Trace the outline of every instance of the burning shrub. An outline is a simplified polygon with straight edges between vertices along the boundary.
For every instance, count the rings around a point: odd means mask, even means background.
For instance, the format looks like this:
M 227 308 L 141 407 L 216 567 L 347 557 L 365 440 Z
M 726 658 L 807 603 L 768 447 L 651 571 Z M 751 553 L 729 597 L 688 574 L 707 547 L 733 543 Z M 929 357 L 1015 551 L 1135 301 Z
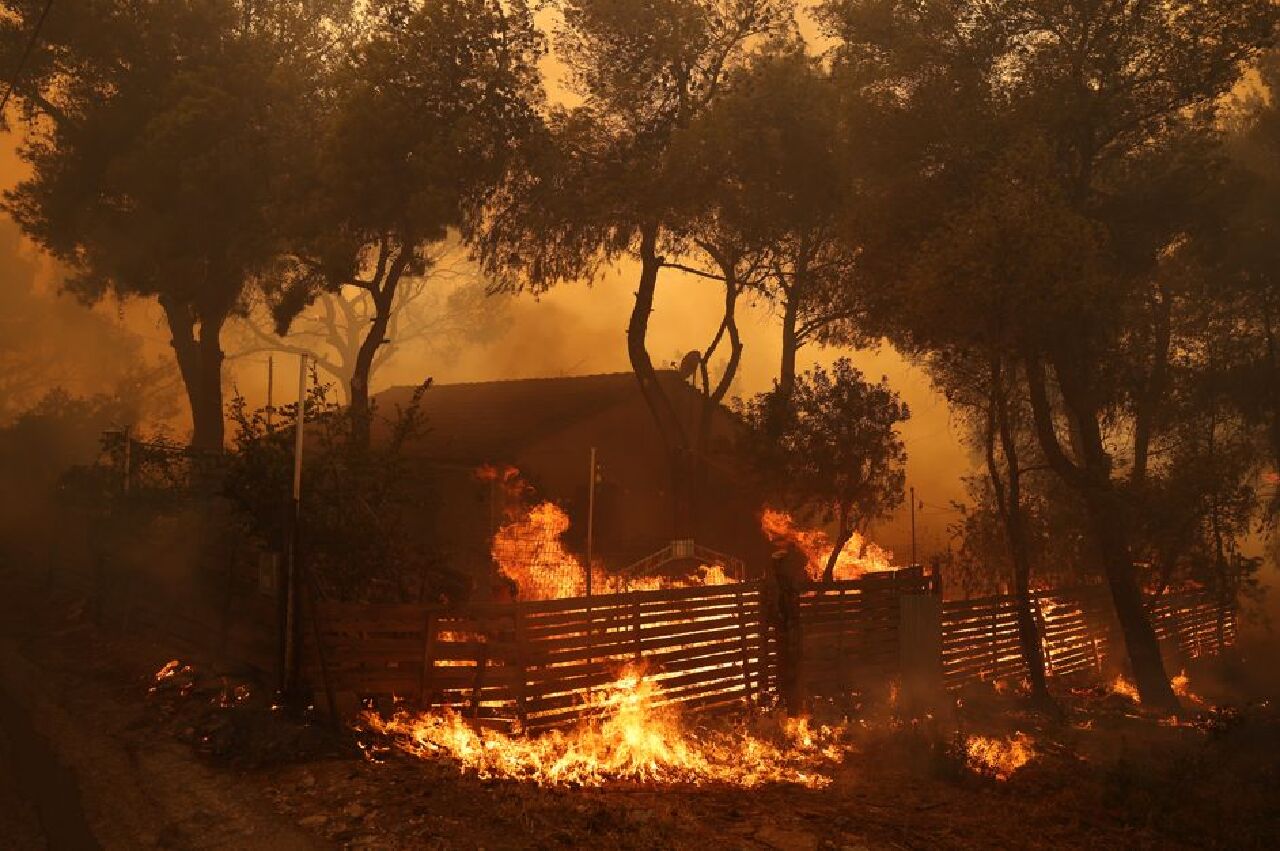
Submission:
M 836 361 L 830 372 L 818 367 L 800 377 L 790 398 L 781 398 L 775 393 L 763 394 L 740 409 L 748 426 L 746 447 L 768 492 L 779 504 L 802 508 L 825 522 L 835 522 L 836 534 L 828 549 L 822 577 L 831 581 L 855 535 L 860 536 L 870 522 L 883 518 L 903 501 L 906 455 L 897 427 L 909 418 L 909 410 L 884 380 L 874 384 L 865 381 L 861 372 L 845 357 Z

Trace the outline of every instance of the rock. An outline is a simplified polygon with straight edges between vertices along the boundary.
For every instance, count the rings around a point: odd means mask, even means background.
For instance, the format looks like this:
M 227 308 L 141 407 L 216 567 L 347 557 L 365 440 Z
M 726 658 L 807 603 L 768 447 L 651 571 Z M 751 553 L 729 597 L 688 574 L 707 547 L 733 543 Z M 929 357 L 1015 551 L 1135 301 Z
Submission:
M 303 818 L 298 821 L 299 826 L 309 830 L 318 829 L 325 827 L 328 821 L 328 817 L 322 813 L 316 815 L 308 816 Z
M 348 817 L 354 819 L 362 819 L 366 814 L 367 810 L 363 805 L 357 802 L 354 802 L 347 805 L 344 809 L 344 814 Z

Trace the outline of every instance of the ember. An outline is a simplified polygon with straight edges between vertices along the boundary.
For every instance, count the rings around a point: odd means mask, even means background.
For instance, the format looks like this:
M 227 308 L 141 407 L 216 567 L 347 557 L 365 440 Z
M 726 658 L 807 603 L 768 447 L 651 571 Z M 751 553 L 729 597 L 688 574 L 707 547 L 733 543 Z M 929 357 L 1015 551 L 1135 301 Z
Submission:
M 402 710 L 389 719 L 365 712 L 363 723 L 370 730 L 386 736 L 402 751 L 422 758 L 445 757 L 458 761 L 461 771 L 475 772 L 479 777 L 528 781 L 545 786 L 599 786 L 616 781 L 668 784 L 723 784 L 749 788 L 777 782 L 820 788 L 832 782 L 823 770 L 846 752 L 840 741 L 842 730 L 823 727 L 814 730 L 806 719 L 786 720 L 771 737 L 745 732 L 696 732 L 687 727 L 675 706 L 661 706 L 661 687 L 632 667 L 591 699 L 590 706 L 598 711 L 576 727 L 526 739 L 474 728 L 454 713 L 413 714 Z
M 1136 687 L 1122 675 L 1117 675 L 1110 685 L 1110 693 L 1126 697 L 1135 702 L 1139 702 L 1140 698 L 1139 693 Z
M 769 539 L 775 543 L 790 542 L 806 556 L 806 570 L 811 580 L 821 580 L 834 546 L 823 530 L 799 528 L 790 514 L 784 511 L 766 508 L 761 517 L 761 528 Z M 834 576 L 835 580 L 849 580 L 858 578 L 866 573 L 893 570 L 893 553 L 865 539 L 863 535 L 855 532 L 841 551 L 836 562 Z

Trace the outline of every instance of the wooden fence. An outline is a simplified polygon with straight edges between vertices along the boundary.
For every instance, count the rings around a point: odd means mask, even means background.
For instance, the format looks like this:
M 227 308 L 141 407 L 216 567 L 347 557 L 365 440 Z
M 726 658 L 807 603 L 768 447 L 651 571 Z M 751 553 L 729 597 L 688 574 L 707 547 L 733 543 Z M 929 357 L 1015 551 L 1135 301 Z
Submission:
M 638 592 L 561 600 L 481 604 L 456 612 L 430 606 L 380 606 L 325 603 L 318 610 L 324 654 L 309 653 L 313 682 L 326 675 L 331 688 L 366 695 L 397 695 L 422 706 L 448 707 L 484 725 L 535 731 L 568 723 L 593 710 L 591 693 L 615 680 L 626 666 L 637 662 L 661 689 L 662 700 L 704 709 L 739 703 L 773 691 L 773 642 L 758 581 L 730 585 Z
M 901 596 L 931 593 L 931 581 L 918 567 L 893 572 L 871 573 L 857 580 L 809 584 L 802 589 L 798 600 L 802 652 L 801 679 L 805 694 L 826 696 L 846 694 L 872 683 L 884 683 L 898 673 L 901 656 Z
M 804 584 L 787 592 L 784 584 L 771 580 L 545 601 L 488 603 L 455 610 L 423 605 L 320 604 L 308 635 L 307 665 L 312 683 L 359 696 L 395 696 L 421 707 L 448 708 L 483 726 L 534 732 L 568 724 L 600 708 L 593 696 L 635 662 L 659 688 L 660 700 L 693 709 L 716 709 L 775 696 L 837 696 L 889 681 L 920 657 L 936 667 L 947 687 L 1024 674 L 1015 597 L 1010 595 L 937 604 L 933 581 L 917 568 L 869 575 L 854 581 Z M 1105 588 L 1035 593 L 1032 611 L 1051 677 L 1100 670 L 1115 643 L 1116 630 Z M 1203 591 L 1166 594 L 1148 605 L 1159 638 L 1185 657 L 1217 652 L 1235 640 L 1235 611 Z M 905 606 L 906 597 L 933 602 L 931 607 Z
M 945 681 L 956 688 L 966 682 L 1027 675 L 1018 632 L 1016 595 L 1004 595 L 974 600 L 950 601 L 943 604 L 943 660 Z M 1106 659 L 1123 647 L 1118 626 L 1105 587 L 1091 587 L 1067 591 L 1034 592 L 1031 602 L 1032 613 L 1044 653 L 1048 676 L 1062 676 L 1087 671 L 1102 674 Z M 1235 642 L 1235 607 L 1202 589 L 1166 593 L 1148 601 L 1147 610 L 1157 636 L 1163 643 L 1170 662 L 1220 652 Z

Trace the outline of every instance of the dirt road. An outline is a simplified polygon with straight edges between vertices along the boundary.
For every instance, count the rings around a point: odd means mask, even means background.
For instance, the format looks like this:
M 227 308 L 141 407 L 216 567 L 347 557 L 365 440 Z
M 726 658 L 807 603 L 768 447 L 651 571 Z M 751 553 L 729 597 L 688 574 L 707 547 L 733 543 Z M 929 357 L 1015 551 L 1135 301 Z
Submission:
M 44 589 L 16 573 L 0 571 L 0 834 L 4 848 L 27 849 L 247 848 L 306 849 L 329 847 L 279 815 L 265 800 L 258 780 L 201 765 L 186 746 L 155 734 L 136 695 L 146 692 L 142 676 L 121 682 L 119 669 L 104 667 L 101 659 L 86 651 L 89 626 L 79 617 L 66 618 L 67 607 L 49 605 Z

